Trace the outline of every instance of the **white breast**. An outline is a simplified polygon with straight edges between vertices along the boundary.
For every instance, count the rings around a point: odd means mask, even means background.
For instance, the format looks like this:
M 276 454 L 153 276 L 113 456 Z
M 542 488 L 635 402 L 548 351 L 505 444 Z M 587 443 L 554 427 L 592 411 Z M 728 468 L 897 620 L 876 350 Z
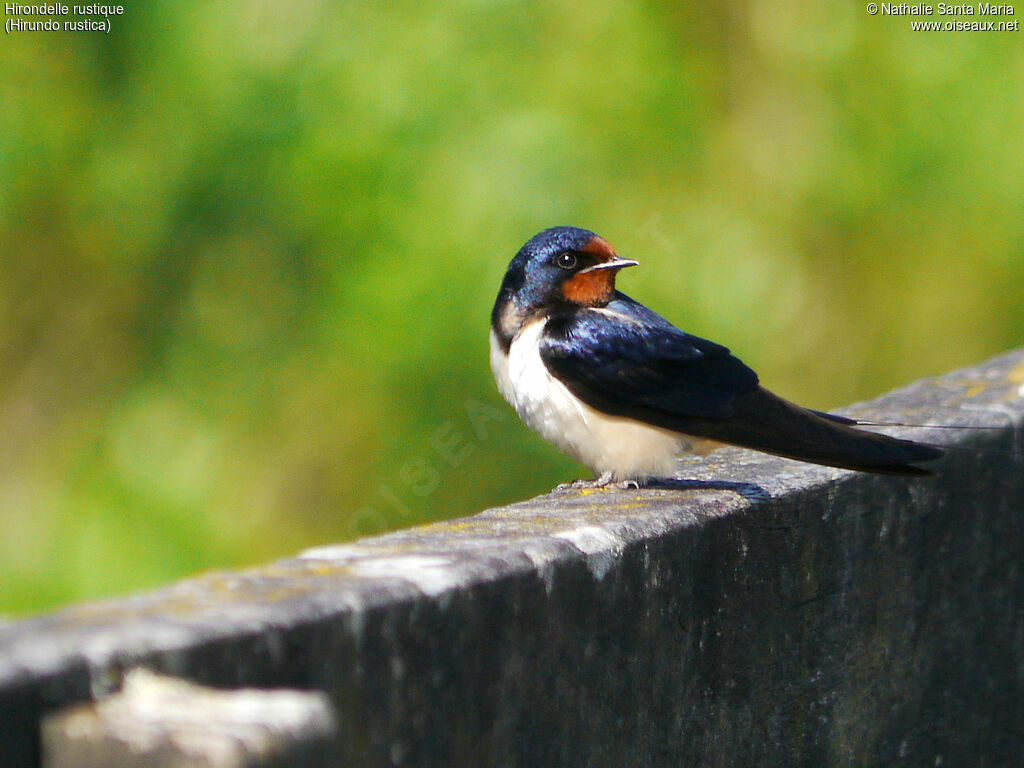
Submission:
M 539 319 L 527 323 L 515 337 L 506 356 L 493 330 L 490 337 L 490 361 L 500 391 L 526 424 L 565 453 L 589 468 L 597 475 L 609 472 L 618 480 L 671 475 L 677 454 L 687 446 L 685 436 L 630 419 L 610 416 L 591 408 L 574 395 L 548 371 L 539 354 L 539 343 L 547 319 Z

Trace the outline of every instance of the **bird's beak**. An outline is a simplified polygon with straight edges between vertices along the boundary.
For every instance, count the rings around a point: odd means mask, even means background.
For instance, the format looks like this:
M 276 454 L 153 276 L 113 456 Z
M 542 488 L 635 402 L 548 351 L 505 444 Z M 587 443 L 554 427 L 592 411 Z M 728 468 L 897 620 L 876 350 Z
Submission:
M 638 266 L 640 263 L 634 260 L 624 259 L 616 256 L 608 261 L 599 263 L 580 271 L 578 274 L 584 274 L 600 270 L 611 269 L 616 270 L 627 267 Z

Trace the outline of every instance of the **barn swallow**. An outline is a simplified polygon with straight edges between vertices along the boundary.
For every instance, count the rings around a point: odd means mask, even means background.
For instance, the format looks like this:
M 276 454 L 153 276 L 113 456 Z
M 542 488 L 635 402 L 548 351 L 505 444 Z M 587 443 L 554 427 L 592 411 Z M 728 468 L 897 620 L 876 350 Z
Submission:
M 500 391 L 526 424 L 559 449 L 594 472 L 594 484 L 636 483 L 650 477 L 670 476 L 680 453 L 726 443 L 806 462 L 868 472 L 907 475 L 932 474 L 916 464 L 940 458 L 941 448 L 857 429 L 857 420 L 800 407 L 761 387 L 756 373 L 719 344 L 685 333 L 642 304 L 615 289 L 617 272 L 639 263 L 622 257 L 602 238 L 590 230 L 564 226 L 548 229 L 531 238 L 511 260 L 492 310 L 490 337 L 490 363 Z

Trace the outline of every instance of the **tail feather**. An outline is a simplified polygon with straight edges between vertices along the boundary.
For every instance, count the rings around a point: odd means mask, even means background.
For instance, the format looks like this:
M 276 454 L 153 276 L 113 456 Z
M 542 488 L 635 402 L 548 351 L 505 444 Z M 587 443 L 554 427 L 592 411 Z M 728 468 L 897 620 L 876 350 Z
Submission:
M 802 461 L 868 472 L 905 475 L 931 475 L 931 471 L 914 465 L 940 458 L 945 451 L 936 446 L 888 436 L 856 428 L 852 420 L 803 408 L 759 387 L 735 401 L 735 411 L 731 417 L 720 422 L 704 422 L 701 436 L 732 444 Z

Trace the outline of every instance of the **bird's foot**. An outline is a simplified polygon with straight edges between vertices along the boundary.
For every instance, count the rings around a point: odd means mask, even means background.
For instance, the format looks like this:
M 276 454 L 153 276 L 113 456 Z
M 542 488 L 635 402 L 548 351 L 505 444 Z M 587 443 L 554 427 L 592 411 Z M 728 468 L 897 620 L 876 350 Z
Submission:
M 578 479 L 568 483 L 563 483 L 557 486 L 555 490 L 568 490 L 601 489 L 607 488 L 620 490 L 639 489 L 639 481 L 631 479 L 617 481 L 613 479 L 613 474 L 610 472 L 606 472 L 593 479 Z

